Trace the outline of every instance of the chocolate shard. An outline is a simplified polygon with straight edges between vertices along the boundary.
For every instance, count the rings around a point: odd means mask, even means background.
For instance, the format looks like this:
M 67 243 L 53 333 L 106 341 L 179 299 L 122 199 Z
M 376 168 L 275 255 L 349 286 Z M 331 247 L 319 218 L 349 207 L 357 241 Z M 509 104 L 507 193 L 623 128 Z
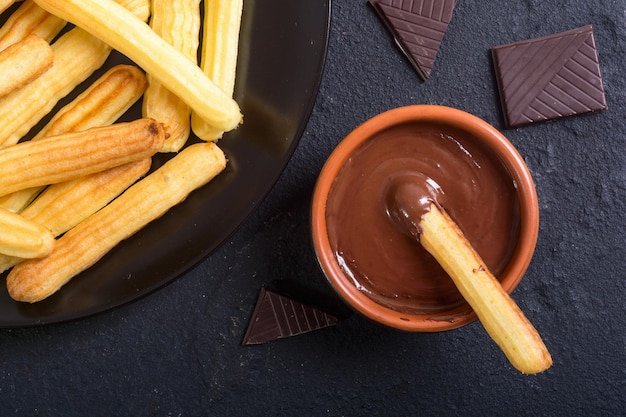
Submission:
M 289 337 L 332 326 L 338 323 L 338 318 L 316 307 L 301 302 L 266 288 L 262 287 L 249 325 L 243 340 L 243 345 L 261 344 L 278 339 Z
M 508 44 L 495 47 L 491 49 L 506 126 L 513 127 L 606 109 L 606 100 L 592 25 L 587 25 L 576 29 L 552 35 Z
M 454 8 L 457 0 L 368 0 L 377 12 L 400 49 L 418 73 L 424 80 L 428 79 L 432 71 L 437 54 L 451 19 Z

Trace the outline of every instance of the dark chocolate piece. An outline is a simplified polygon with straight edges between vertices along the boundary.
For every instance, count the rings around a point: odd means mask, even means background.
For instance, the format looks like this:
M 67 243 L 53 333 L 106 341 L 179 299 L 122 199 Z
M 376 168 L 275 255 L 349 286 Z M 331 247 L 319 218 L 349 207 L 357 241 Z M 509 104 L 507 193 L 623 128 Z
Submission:
M 243 345 L 261 344 L 277 339 L 289 337 L 338 324 L 338 318 L 310 305 L 302 303 L 286 296 L 262 287 L 249 325 L 244 338 Z
M 423 79 L 427 80 L 431 74 L 436 56 L 452 16 L 453 10 L 456 4 L 456 0 L 368 0 L 379 15 L 400 49 Z
M 562 117 L 607 109 L 606 101 L 592 25 L 588 25 L 580 28 L 548 36 L 503 45 L 492 48 L 492 54 L 506 126 L 513 127 L 541 121 L 553 120 Z

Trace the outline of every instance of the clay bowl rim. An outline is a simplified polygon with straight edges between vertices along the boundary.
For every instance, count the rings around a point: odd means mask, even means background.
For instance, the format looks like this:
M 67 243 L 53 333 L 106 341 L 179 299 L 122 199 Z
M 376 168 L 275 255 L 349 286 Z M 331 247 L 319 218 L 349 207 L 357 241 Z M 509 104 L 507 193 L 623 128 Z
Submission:
M 319 265 L 330 284 L 352 308 L 374 321 L 396 329 L 415 332 L 435 332 L 455 329 L 468 324 L 476 320 L 476 315 L 466 303 L 452 309 L 419 315 L 403 313 L 378 304 L 357 288 L 343 273 L 335 258 L 328 239 L 325 212 L 326 200 L 335 178 L 347 159 L 359 145 L 378 133 L 394 125 L 410 122 L 419 122 L 447 124 L 464 130 L 483 142 L 498 155 L 516 183 L 520 202 L 520 233 L 519 240 L 511 260 L 499 278 L 505 291 L 510 294 L 522 279 L 531 261 L 536 246 L 539 229 L 539 209 L 536 189 L 530 172 L 522 156 L 507 138 L 494 127 L 485 121 L 467 112 L 446 106 L 419 104 L 395 108 L 376 115 L 360 125 L 347 135 L 331 153 L 321 170 L 314 189 L 311 207 L 311 232 L 315 254 Z

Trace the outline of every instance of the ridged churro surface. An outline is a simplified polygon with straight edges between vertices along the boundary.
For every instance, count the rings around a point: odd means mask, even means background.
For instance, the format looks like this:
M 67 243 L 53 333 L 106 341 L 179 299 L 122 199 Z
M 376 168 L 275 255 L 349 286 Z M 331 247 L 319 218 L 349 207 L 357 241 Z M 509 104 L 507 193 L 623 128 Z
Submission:
M 18 301 L 37 302 L 51 295 L 76 275 L 91 266 L 121 241 L 131 236 L 147 224 L 161 216 L 171 207 L 183 201 L 191 191 L 205 184 L 225 168 L 226 161 L 223 153 L 214 143 L 199 143 L 187 147 L 157 170 L 135 184 L 107 206 L 85 220 L 62 236 L 57 242 L 51 254 L 34 262 L 28 260 L 16 265 L 7 277 L 7 288 L 11 297 Z
M 0 254 L 25 258 L 31 258 L 40 257 L 46 255 L 51 251 L 54 244 L 54 237 L 50 231 L 46 228 L 37 223 L 27 219 L 18 214 L 10 212 L 4 209 L 0 209 L 0 250 Z
M 34 35 L 30 36 L 0 52 L 0 98 L 5 96 L 31 82 L 51 68 L 53 64 L 53 54 L 52 49 L 47 41 Z
M 126 163 L 151 157 L 160 149 L 165 138 L 164 126 L 150 119 L 139 119 L 134 121 L 50 137 L 39 140 L 20 143 L 0 150 L 0 195 L 5 195 L 22 189 L 67 181 L 115 167 Z
M 150 24 L 153 30 L 167 42 L 180 51 L 193 62 L 197 62 L 197 58 L 200 30 L 200 0 L 153 0 Z M 148 75 L 149 85 L 143 99 L 143 116 L 154 119 L 165 124 L 169 136 L 165 142 L 162 152 L 177 152 L 184 146 L 189 137 L 191 126 L 191 109 L 182 99 L 149 74 Z
M 149 73 L 169 90 L 174 92 L 188 104 L 196 114 L 217 129 L 229 131 L 237 127 L 243 121 L 238 104 L 211 81 L 200 68 L 174 47 L 166 42 L 143 22 L 118 4 L 111 0 L 35 0 L 41 7 L 63 18 L 88 31 L 131 59 Z

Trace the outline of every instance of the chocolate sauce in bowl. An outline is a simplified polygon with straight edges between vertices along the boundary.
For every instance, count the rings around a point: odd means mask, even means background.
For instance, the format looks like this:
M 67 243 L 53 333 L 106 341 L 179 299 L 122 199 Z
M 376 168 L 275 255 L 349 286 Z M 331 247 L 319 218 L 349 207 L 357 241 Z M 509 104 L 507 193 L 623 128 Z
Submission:
M 398 224 L 398 214 L 389 200 L 394 188 L 411 184 L 425 204 L 433 200 L 444 209 L 456 223 L 496 277 L 503 271 L 511 257 L 519 234 L 519 202 L 513 180 L 507 170 L 495 154 L 466 131 L 434 123 L 408 122 L 384 130 L 361 145 L 350 157 L 335 179 L 326 204 L 326 217 L 329 240 L 337 261 L 354 285 L 378 303 L 405 313 L 421 313 L 450 308 L 462 303 L 463 299 L 452 281 L 431 255 L 423 249 L 416 238 L 417 230 L 407 234 L 407 227 Z

